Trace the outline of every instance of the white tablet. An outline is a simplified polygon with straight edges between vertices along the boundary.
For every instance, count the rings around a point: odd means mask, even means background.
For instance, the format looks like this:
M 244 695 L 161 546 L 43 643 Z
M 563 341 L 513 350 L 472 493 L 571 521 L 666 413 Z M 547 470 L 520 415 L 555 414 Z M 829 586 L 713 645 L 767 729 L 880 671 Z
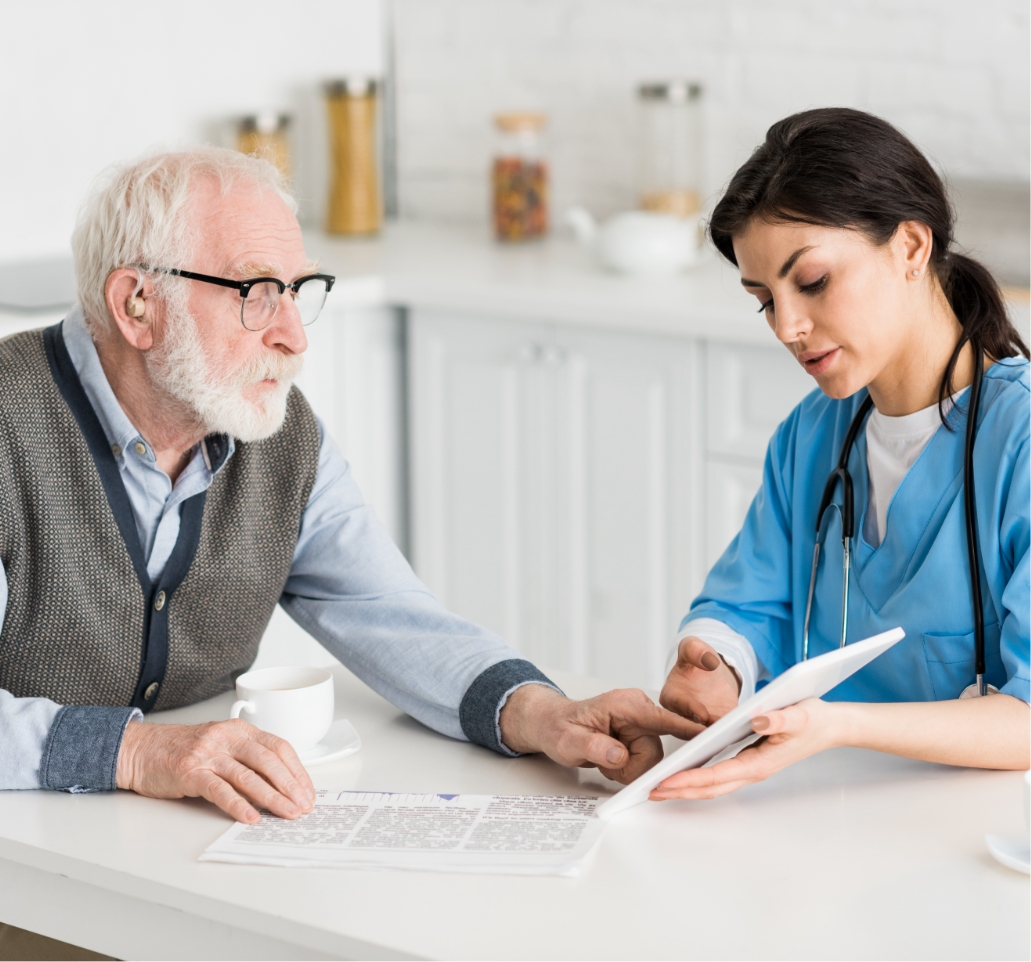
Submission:
M 604 819 L 646 800 L 651 790 L 668 777 L 680 771 L 701 766 L 734 744 L 754 734 L 751 724 L 752 719 L 767 712 L 787 707 L 810 697 L 820 697 L 902 639 L 906 633 L 899 627 L 796 664 L 744 702 L 599 806 L 594 813 Z

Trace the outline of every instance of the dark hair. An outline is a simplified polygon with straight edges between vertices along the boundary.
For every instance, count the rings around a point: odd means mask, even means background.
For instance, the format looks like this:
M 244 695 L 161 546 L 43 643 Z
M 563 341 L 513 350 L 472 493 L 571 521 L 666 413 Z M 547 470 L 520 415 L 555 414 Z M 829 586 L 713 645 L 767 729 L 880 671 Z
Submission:
M 819 108 L 790 116 L 769 127 L 765 141 L 736 173 L 714 211 L 708 227 L 711 240 L 723 256 L 736 265 L 732 239 L 753 217 L 859 230 L 878 246 L 889 242 L 902 222 L 919 221 L 931 228 L 933 240 L 929 264 L 963 329 L 942 378 L 939 395 L 939 409 L 953 392 L 953 378 L 958 358 L 967 341 L 994 360 L 1021 354 L 1028 358 L 1028 348 L 1008 317 L 999 286 L 987 268 L 974 259 L 952 250 L 954 215 L 942 180 L 919 149 L 890 123 L 864 112 L 845 108 Z

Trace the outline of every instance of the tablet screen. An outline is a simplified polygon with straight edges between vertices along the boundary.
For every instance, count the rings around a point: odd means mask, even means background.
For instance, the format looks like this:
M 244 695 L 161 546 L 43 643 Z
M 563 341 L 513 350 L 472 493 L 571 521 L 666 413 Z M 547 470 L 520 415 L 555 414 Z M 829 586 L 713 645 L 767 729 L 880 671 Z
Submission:
M 595 814 L 604 819 L 646 800 L 651 790 L 667 777 L 685 769 L 700 767 L 735 743 L 753 734 L 752 719 L 767 712 L 783 708 L 810 697 L 820 697 L 901 640 L 906 633 L 899 627 L 796 664 L 776 678 L 750 698 L 599 806 Z

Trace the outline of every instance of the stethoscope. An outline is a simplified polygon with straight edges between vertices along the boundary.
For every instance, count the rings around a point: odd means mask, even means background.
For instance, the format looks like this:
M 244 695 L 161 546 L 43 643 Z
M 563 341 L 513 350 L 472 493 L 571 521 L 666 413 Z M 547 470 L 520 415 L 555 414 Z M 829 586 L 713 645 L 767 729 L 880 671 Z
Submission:
M 853 482 L 847 466 L 856 438 L 873 404 L 872 398 L 867 395 L 854 416 L 844 439 L 837 464 L 826 482 L 816 521 L 816 540 L 803 631 L 803 661 L 808 658 L 809 630 L 819 557 L 825 533 L 822 523 L 829 507 L 837 510 L 841 520 L 841 535 L 843 550 L 843 591 L 840 648 L 846 644 L 851 556 L 851 544 L 855 520 Z M 974 342 L 975 369 L 968 405 L 963 468 L 965 521 L 969 568 L 971 576 L 974 621 L 976 681 L 961 693 L 960 698 L 974 697 L 997 692 L 997 688 L 985 683 L 985 645 L 983 621 L 983 607 L 980 581 L 974 487 L 973 450 L 983 376 L 983 353 Z M 836 505 L 832 500 L 840 479 L 842 489 L 842 505 Z

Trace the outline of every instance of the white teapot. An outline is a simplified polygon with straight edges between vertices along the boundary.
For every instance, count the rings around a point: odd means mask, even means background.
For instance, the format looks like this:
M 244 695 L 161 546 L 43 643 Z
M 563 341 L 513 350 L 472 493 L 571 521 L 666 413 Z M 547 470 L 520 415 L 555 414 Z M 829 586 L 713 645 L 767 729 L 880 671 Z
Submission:
M 699 216 L 684 218 L 667 214 L 645 211 L 630 211 L 619 214 L 599 226 L 589 212 L 581 207 L 568 210 L 566 218 L 581 245 L 592 251 L 597 259 L 605 269 L 627 274 L 659 276 L 674 274 L 698 262 L 703 251 Z

